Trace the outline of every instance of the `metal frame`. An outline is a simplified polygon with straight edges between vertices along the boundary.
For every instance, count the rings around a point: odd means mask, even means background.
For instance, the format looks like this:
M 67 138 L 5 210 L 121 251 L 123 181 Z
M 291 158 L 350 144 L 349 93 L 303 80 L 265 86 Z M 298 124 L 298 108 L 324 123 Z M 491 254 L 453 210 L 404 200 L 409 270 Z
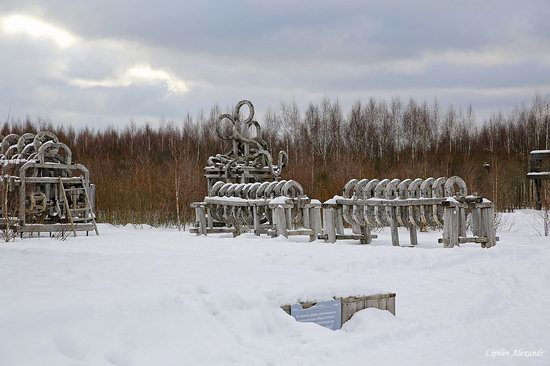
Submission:
M 323 235 L 318 236 L 326 241 L 333 243 L 341 239 L 356 239 L 367 245 L 373 240 L 372 229 L 380 227 L 390 227 L 393 246 L 400 246 L 398 227 L 407 227 L 410 235 L 410 246 L 417 246 L 417 228 L 443 228 L 443 238 L 439 240 L 448 248 L 467 242 L 480 243 L 482 247 L 492 247 L 498 239 L 495 234 L 494 221 L 494 207 L 493 203 L 479 196 L 468 196 L 466 184 L 460 177 L 455 176 L 448 178 L 407 179 L 403 180 L 376 179 L 350 180 L 343 189 L 343 196 L 337 196 L 323 204 Z M 471 212 L 473 237 L 466 236 L 467 212 Z M 344 222 L 351 224 L 353 235 L 344 234 Z
M 245 231 L 252 231 L 256 235 L 266 234 L 270 236 L 308 235 L 314 241 L 321 232 L 321 202 L 306 197 L 300 184 L 294 181 L 280 180 L 281 173 L 288 159 L 286 152 L 280 150 L 276 165 L 267 149 L 267 144 L 262 138 L 260 125 L 254 118 L 254 107 L 250 101 L 244 100 L 238 102 L 232 114 L 220 114 L 216 128 L 219 138 L 232 141 L 232 150 L 226 153 L 209 157 L 205 171 L 207 181 L 208 195 L 203 202 L 196 202 L 190 205 L 196 212 L 196 222 L 190 231 L 198 235 L 223 232 L 232 233 L 235 237 Z M 249 116 L 241 121 L 240 111 L 244 105 L 248 106 Z M 253 137 L 251 130 L 256 133 Z
M 0 162 L 2 169 L 0 180 L 0 186 L 5 194 L 5 199 L 0 202 L 2 227 L 19 233 L 62 232 L 91 231 L 98 233 L 95 221 L 95 186 L 91 184 L 89 171 L 84 165 L 73 163 L 71 150 L 67 145 L 60 142 L 55 134 L 49 131 L 42 131 L 36 134 L 26 133 L 21 136 L 11 134 L 3 138 L 0 147 Z
M 207 188 L 209 192 L 215 182 L 220 181 L 235 183 L 247 183 L 279 180 L 284 166 L 288 161 L 288 154 L 284 151 L 279 151 L 277 163 L 273 163 L 272 155 L 267 149 L 267 143 L 263 140 L 259 123 L 254 120 L 254 106 L 249 100 L 241 100 L 236 106 L 232 114 L 223 113 L 219 116 L 216 127 L 216 132 L 221 139 L 231 141 L 233 147 L 229 152 L 209 157 L 204 171 L 207 179 Z M 241 120 L 241 107 L 248 106 L 249 114 L 246 119 Z M 250 133 L 252 128 L 255 132 L 255 137 Z M 224 129 L 224 123 L 228 123 Z

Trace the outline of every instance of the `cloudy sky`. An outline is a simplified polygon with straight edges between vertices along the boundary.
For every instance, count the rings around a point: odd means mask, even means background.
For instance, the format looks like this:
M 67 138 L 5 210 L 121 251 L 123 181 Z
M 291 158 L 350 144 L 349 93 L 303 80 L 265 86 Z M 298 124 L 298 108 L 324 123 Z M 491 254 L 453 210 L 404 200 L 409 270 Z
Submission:
M 503 1 L 448 1 L 442 0 L 398 1 L 323 0 L 159 1 L 134 0 L 54 1 L 0 0 L 0 118 L 23 118 L 27 115 L 75 125 L 123 125 L 131 119 L 137 122 L 168 120 L 181 121 L 187 112 L 194 114 L 217 103 L 224 109 L 242 98 L 251 99 L 260 113 L 284 100 L 295 100 L 302 108 L 310 101 L 318 102 L 325 96 L 339 99 L 345 109 L 359 99 L 400 97 L 432 100 L 436 96 L 443 105 L 451 104 L 463 108 L 472 103 L 479 120 L 492 111 L 507 110 L 531 100 L 535 93 L 550 94 L 550 0 Z

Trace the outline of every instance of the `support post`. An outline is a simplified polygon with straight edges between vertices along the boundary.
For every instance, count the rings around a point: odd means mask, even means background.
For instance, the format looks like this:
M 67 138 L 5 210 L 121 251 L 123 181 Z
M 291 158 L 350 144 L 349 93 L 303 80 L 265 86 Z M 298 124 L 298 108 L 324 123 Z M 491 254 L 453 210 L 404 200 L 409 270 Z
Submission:
M 410 243 L 411 246 L 416 246 L 418 245 L 417 232 L 417 227 L 414 225 L 409 225 L 409 229 Z
M 310 213 L 310 208 L 306 207 L 304 207 L 302 211 L 302 215 L 303 227 L 307 229 L 311 229 L 312 228 L 311 224 Z
M 335 223 L 336 233 L 342 235 L 344 234 L 343 213 L 343 209 L 341 205 L 340 205 L 334 210 L 336 215 L 335 219 L 336 221 Z
M 310 215 L 311 229 L 313 229 L 315 237 L 316 240 L 318 236 L 318 234 L 322 234 L 322 224 L 321 211 L 321 207 L 319 206 L 315 206 L 317 207 L 310 208 Z
M 323 209 L 324 232 L 326 236 L 324 241 L 331 243 L 336 243 L 336 235 L 335 218 L 336 214 L 334 213 L 335 209 L 331 207 L 327 207 Z
M 458 213 L 456 207 L 448 206 L 444 208 L 444 222 L 443 237 L 444 247 L 449 248 L 459 245 L 458 224 Z
M 290 207 L 286 207 L 288 208 L 285 208 L 286 226 L 287 230 L 290 229 L 294 229 L 294 227 L 292 217 L 292 210 Z
M 366 225 L 360 227 L 361 231 L 362 238 L 360 241 L 361 244 L 371 244 L 372 242 L 372 236 L 370 228 Z
M 481 229 L 481 208 L 475 206 L 472 210 L 471 214 L 472 228 L 472 233 L 474 237 L 484 236 Z
M 208 228 L 213 228 L 213 219 L 211 213 L 211 208 L 209 207 L 206 208 L 207 216 L 207 222 Z
M 466 213 L 466 209 L 462 207 L 459 207 L 458 210 L 459 230 L 459 236 L 462 237 L 466 237 L 467 235 L 467 230 Z
M 259 236 L 260 236 L 260 221 L 258 213 L 258 206 L 254 205 L 253 208 L 253 219 L 254 231 L 254 235 Z
M 352 226 L 352 233 L 357 234 L 361 234 L 362 230 L 361 231 L 361 227 L 354 219 Z
M 273 213 L 276 218 L 276 227 L 277 235 L 280 236 L 288 237 L 287 226 L 287 220 L 285 210 L 285 208 L 281 206 L 278 206 L 274 208 L 274 212 Z
M 542 180 L 540 179 L 536 179 L 534 180 L 535 190 L 535 197 L 536 203 L 535 201 L 536 209 L 538 210 L 542 210 L 542 194 L 541 196 L 542 188 Z
M 494 224 L 494 207 L 486 207 L 481 209 L 482 220 L 482 224 L 485 228 L 484 230 L 487 238 L 487 242 L 486 242 L 484 247 L 489 248 L 496 245 L 496 234 Z
M 397 208 L 395 206 L 391 206 L 390 211 L 391 215 L 388 217 L 390 225 L 392 245 L 395 246 L 399 246 L 399 238 L 398 227 L 396 219 L 396 212 Z
M 206 219 L 204 206 L 200 205 L 195 208 L 195 210 L 197 222 L 199 226 L 197 232 L 197 236 L 200 235 L 207 235 Z

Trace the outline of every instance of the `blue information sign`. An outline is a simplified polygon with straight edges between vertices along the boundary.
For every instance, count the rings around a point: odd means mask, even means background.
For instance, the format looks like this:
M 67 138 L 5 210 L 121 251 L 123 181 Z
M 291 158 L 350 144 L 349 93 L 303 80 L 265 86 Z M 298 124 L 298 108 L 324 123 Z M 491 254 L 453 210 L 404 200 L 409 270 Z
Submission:
M 313 322 L 315 323 L 333 330 L 340 329 L 342 324 L 341 319 L 341 299 L 319 302 L 308 308 L 303 308 L 301 304 L 296 304 L 291 306 L 291 314 L 297 321 L 304 322 Z

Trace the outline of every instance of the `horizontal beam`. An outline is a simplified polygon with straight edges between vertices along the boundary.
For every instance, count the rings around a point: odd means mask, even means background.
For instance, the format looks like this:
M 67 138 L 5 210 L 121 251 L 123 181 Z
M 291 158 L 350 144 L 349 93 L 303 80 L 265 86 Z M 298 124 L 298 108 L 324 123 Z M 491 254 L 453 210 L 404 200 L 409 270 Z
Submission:
M 25 177 L 25 183 L 27 184 L 34 183 L 32 184 L 41 183 L 53 183 L 58 184 L 59 182 L 59 177 Z M 82 182 L 81 177 L 69 177 L 67 178 L 61 178 L 64 184 L 65 183 L 78 183 Z
M 426 198 L 388 199 L 374 198 L 354 200 L 355 199 L 337 198 L 332 201 L 336 203 L 324 203 L 322 207 L 328 207 L 340 205 L 355 206 L 367 206 L 390 207 L 428 206 L 433 205 L 440 205 L 444 206 L 468 208 L 472 207 L 477 208 L 492 207 L 493 203 L 488 201 L 479 203 L 473 202 L 460 202 L 456 200 L 448 200 L 448 198 Z
M 357 234 L 336 234 L 336 239 L 339 240 L 360 240 L 365 238 L 365 235 Z M 318 239 L 321 240 L 327 240 L 327 234 L 318 234 Z M 378 234 L 371 234 L 371 239 L 375 239 L 378 238 Z
M 482 237 L 459 237 L 459 242 L 460 244 L 469 243 L 486 243 L 488 242 L 488 238 L 484 236 Z M 444 239 L 443 238 L 439 238 L 438 241 L 438 243 L 443 243 L 444 241 Z M 498 241 L 499 241 L 499 237 L 496 237 L 495 240 Z
M 17 232 L 25 232 L 29 233 L 36 232 L 73 232 L 73 225 L 69 224 L 26 224 L 24 225 L 16 225 L 13 229 Z M 75 231 L 94 231 L 94 225 L 90 223 L 83 224 L 75 223 L 74 228 Z
M 527 175 L 528 178 L 535 179 L 550 179 L 550 172 L 529 172 Z
M 281 205 L 288 208 L 294 207 L 295 203 L 299 201 L 300 203 L 304 204 L 308 204 L 312 201 L 310 199 L 305 197 L 301 198 L 286 198 L 284 203 L 276 201 L 282 197 L 270 198 L 244 199 L 237 197 L 205 197 L 204 204 L 222 205 L 229 206 L 243 207 L 266 206 L 270 205 L 275 207 Z M 200 206 L 201 203 L 192 203 L 190 207 L 195 207 Z
M 370 206 L 412 206 L 435 205 L 441 205 L 447 198 L 429 198 L 407 199 L 394 199 L 396 200 L 387 199 L 373 198 L 357 200 L 341 198 L 338 198 L 334 200 L 336 204 L 345 205 Z M 323 204 L 329 206 L 332 204 Z
M 207 228 L 207 232 L 208 234 L 225 233 L 234 233 L 236 230 L 236 228 L 232 227 L 217 227 L 215 228 Z M 195 227 L 191 228 L 190 229 L 190 233 L 196 234 L 198 232 L 198 228 L 193 228 Z

